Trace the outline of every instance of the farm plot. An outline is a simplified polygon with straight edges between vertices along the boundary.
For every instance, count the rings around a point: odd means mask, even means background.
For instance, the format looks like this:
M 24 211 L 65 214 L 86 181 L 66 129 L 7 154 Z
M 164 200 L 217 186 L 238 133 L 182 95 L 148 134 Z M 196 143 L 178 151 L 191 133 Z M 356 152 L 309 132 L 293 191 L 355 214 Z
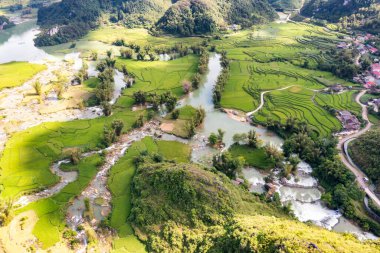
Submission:
M 103 129 L 105 125 L 109 125 L 113 120 L 118 119 L 123 120 L 125 132 L 129 130 L 140 115 L 145 115 L 146 111 L 140 111 L 134 112 L 130 110 L 133 103 L 132 95 L 134 91 L 140 90 L 151 91 L 158 88 L 158 92 L 171 91 L 178 95 L 183 94 L 181 83 L 184 79 L 191 79 L 193 73 L 195 73 L 198 59 L 195 55 L 187 57 L 168 62 L 129 62 L 129 66 L 130 70 L 140 76 L 133 88 L 124 90 L 123 96 L 119 99 L 114 107 L 112 116 L 108 117 L 102 117 L 91 120 L 77 120 L 68 122 L 50 123 L 46 123 L 15 134 L 7 143 L 0 161 L 1 172 L 0 179 L 0 199 L 9 198 L 16 198 L 24 193 L 42 189 L 57 183 L 58 179 L 55 175 L 50 172 L 49 167 L 53 162 L 66 156 L 65 150 L 69 148 L 78 147 L 84 151 L 96 149 L 101 145 L 103 137 Z
M 9 62 L 11 63 L 0 64 L 0 90 L 6 88 L 16 87 L 21 85 L 30 79 L 35 75 L 40 72 L 46 69 L 46 65 L 27 63 L 29 62 Z
M 265 96 L 265 104 L 262 110 L 255 114 L 253 116 L 254 121 L 260 124 L 266 124 L 270 120 L 278 121 L 283 124 L 285 124 L 287 119 L 291 117 L 307 122 L 312 129 L 321 136 L 328 136 L 334 131 L 341 129 L 341 125 L 339 121 L 325 110 L 313 102 L 314 92 L 297 86 L 281 91 L 274 91 Z
M 184 95 L 182 84 L 182 81 L 191 79 L 197 70 L 199 56 L 191 55 L 187 56 L 170 61 L 156 61 L 150 62 L 131 60 L 117 59 L 116 66 L 120 70 L 124 64 L 127 67 L 128 71 L 136 76 L 136 82 L 130 89 L 125 89 L 123 95 L 120 99 L 120 105 L 127 106 L 131 106 L 133 93 L 140 90 L 148 92 L 152 92 L 161 93 L 169 91 L 178 96 Z
M 78 179 L 64 187 L 61 192 L 49 198 L 43 199 L 36 202 L 32 203 L 25 207 L 17 210 L 16 213 L 21 213 L 25 211 L 31 210 L 35 211 L 39 219 L 33 229 L 33 233 L 39 240 L 42 244 L 44 248 L 48 248 L 60 241 L 62 232 L 65 228 L 65 217 L 68 203 L 82 192 L 90 182 L 92 178 L 96 175 L 98 167 L 103 163 L 103 158 L 98 154 L 85 158 L 77 165 L 66 165 L 64 170 L 69 171 L 78 171 Z
M 338 82 L 348 86 L 352 84 L 334 76 L 333 74 L 323 71 L 311 70 L 298 67 L 290 63 L 284 62 L 258 63 L 246 61 L 232 61 L 230 65 L 230 76 L 223 93 L 221 104 L 224 107 L 238 109 L 247 112 L 252 110 L 258 106 L 261 91 L 277 89 L 294 85 L 305 87 L 311 89 L 321 89 L 327 86 Z
M 137 44 L 141 46 L 148 45 L 155 47 L 165 47 L 172 46 L 179 43 L 184 44 L 194 44 L 198 43 L 202 41 L 202 39 L 198 37 L 193 37 L 183 38 L 164 36 L 157 37 L 150 35 L 148 30 L 141 28 L 129 29 L 123 26 L 112 25 L 114 26 L 107 26 L 101 27 L 93 31 L 89 32 L 83 40 L 96 41 L 100 41 L 105 43 L 110 44 L 114 42 L 119 39 L 123 39 L 127 44 Z
M 349 91 L 339 94 L 334 94 L 318 93 L 315 97 L 314 99 L 317 104 L 321 106 L 328 106 L 337 110 L 347 110 L 352 112 L 356 114 L 360 114 L 361 110 L 361 109 L 360 105 L 356 103 L 354 98 L 357 93 L 357 91 Z
M 190 147 L 184 144 L 177 142 L 155 140 L 149 137 L 147 137 L 140 141 L 135 143 L 128 149 L 126 153 L 111 170 L 108 182 L 108 186 L 112 194 L 112 205 L 113 209 L 110 221 L 110 225 L 117 230 L 119 238 L 114 241 L 114 248 L 116 252 L 143 252 L 145 247 L 136 237 L 130 223 L 127 221 L 131 210 L 131 188 L 132 180 L 136 170 L 134 163 L 134 159 L 139 156 L 142 151 L 147 151 L 150 153 L 156 153 L 161 155 L 166 159 L 173 160 L 178 163 L 181 162 L 188 162 L 190 159 Z
M 290 22 L 286 24 L 270 24 L 250 30 L 242 31 L 230 34 L 221 39 L 213 42 L 218 50 L 227 52 L 227 56 L 230 60 L 230 73 L 229 78 L 222 95 L 221 105 L 224 107 L 238 109 L 246 112 L 251 111 L 258 106 L 261 92 L 265 90 L 272 90 L 293 85 L 297 85 L 311 89 L 321 89 L 325 87 L 336 83 L 340 83 L 346 86 L 354 86 L 354 84 L 338 78 L 329 72 L 321 71 L 315 69 L 318 63 L 328 61 L 320 50 L 333 49 L 338 41 L 338 33 L 330 32 L 326 31 L 322 28 L 311 25 Z

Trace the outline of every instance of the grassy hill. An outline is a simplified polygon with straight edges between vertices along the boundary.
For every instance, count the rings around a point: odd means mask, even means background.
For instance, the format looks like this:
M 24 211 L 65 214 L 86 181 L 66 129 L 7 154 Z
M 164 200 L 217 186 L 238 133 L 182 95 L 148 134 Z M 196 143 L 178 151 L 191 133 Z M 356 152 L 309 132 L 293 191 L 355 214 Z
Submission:
M 221 174 L 203 168 L 194 164 L 178 164 L 167 162 L 156 163 L 149 161 L 140 165 L 134 179 L 132 191 L 132 206 L 131 217 L 132 223 L 139 238 L 146 243 L 148 251 L 153 252 L 297 252 L 380 252 L 379 246 L 374 242 L 361 242 L 352 236 L 335 233 L 309 224 L 304 224 L 294 220 L 273 204 L 266 203 L 248 192 L 231 184 L 228 178 Z
M 205 34 L 214 32 L 219 28 L 224 27 L 229 24 L 238 24 L 244 27 L 248 27 L 254 24 L 258 24 L 273 20 L 277 16 L 273 9 L 269 5 L 266 1 L 258 0 L 249 1 L 245 0 L 230 1 L 226 0 L 208 1 L 210 0 L 180 0 L 168 9 L 165 14 L 157 23 L 156 28 L 167 33 L 175 34 L 185 36 L 196 34 Z

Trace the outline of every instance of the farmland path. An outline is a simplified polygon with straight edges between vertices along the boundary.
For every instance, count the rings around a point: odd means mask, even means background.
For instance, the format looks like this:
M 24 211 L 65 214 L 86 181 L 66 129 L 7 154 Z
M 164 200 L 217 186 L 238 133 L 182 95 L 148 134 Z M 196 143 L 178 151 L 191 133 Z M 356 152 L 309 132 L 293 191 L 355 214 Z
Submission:
M 260 105 L 253 111 L 247 113 L 246 116 L 249 117 L 254 114 L 260 110 L 261 110 L 264 105 L 265 102 L 264 99 L 265 94 L 269 93 L 269 92 L 285 90 L 294 86 L 296 85 L 292 85 L 290 86 L 285 87 L 278 89 L 270 90 L 262 92 L 260 96 Z
M 260 96 L 260 105 L 253 111 L 246 113 L 246 117 L 250 117 L 251 116 L 260 110 L 261 110 L 265 103 L 264 98 L 265 94 L 269 93 L 269 92 L 285 90 L 295 86 L 298 86 L 296 85 L 291 85 L 289 86 L 277 89 L 270 90 L 262 92 Z M 314 92 L 319 92 L 319 90 L 312 89 L 308 88 L 304 88 L 310 90 Z
M 356 101 L 362 108 L 362 117 L 367 123 L 366 127 L 354 134 L 345 137 L 338 141 L 338 146 L 339 156 L 341 160 L 347 168 L 349 168 L 351 172 L 356 176 L 356 180 L 359 185 L 365 192 L 369 198 L 371 198 L 380 208 L 380 200 L 370 188 L 368 184 L 364 179 L 366 176 L 354 163 L 349 155 L 348 150 L 348 144 L 352 141 L 368 131 L 372 125 L 368 118 L 368 111 L 367 107 L 360 102 L 360 98 L 366 93 L 366 90 L 362 90 L 356 97 Z

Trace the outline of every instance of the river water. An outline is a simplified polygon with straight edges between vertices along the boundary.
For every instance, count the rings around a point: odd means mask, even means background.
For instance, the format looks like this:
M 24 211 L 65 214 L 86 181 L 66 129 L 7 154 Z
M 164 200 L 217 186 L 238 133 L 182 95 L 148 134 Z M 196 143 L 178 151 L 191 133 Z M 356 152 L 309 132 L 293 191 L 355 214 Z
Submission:
M 255 130 L 264 144 L 272 144 L 280 148 L 283 142 L 278 136 L 262 127 L 254 127 L 247 123 L 234 120 L 225 113 L 214 109 L 212 98 L 212 90 L 222 69 L 220 65 L 220 55 L 211 53 L 209 64 L 209 71 L 205 77 L 199 89 L 193 92 L 181 101 L 181 106 L 190 105 L 197 107 L 202 106 L 206 112 L 206 116 L 203 127 L 198 131 L 196 136 L 189 142 L 192 147 L 192 160 L 196 162 L 209 162 L 212 155 L 219 151 L 209 148 L 206 144 L 207 138 L 211 132 L 216 132 L 219 128 L 226 132 L 224 141 L 228 148 L 232 143 L 232 136 L 237 133 L 246 133 L 251 130 Z M 352 232 L 363 238 L 374 238 L 372 234 L 366 233 L 342 217 L 339 212 L 326 208 L 320 201 L 321 193 L 318 189 L 316 180 L 310 176 L 312 168 L 303 162 L 298 169 L 298 178 L 292 178 L 284 184 L 281 180 L 277 179 L 278 191 L 283 202 L 292 204 L 292 208 L 297 218 L 302 221 L 312 220 L 315 224 L 342 232 Z M 80 69 L 82 65 L 79 49 L 73 49 L 68 52 L 66 47 L 64 54 L 60 49 L 69 45 L 42 50 L 35 47 L 32 40 L 38 32 L 38 28 L 34 22 L 26 22 L 6 31 L 0 32 L 0 64 L 12 61 L 25 61 L 45 64 L 63 60 L 72 62 L 74 71 Z M 253 168 L 247 168 L 242 172 L 251 184 L 251 192 L 263 192 L 265 174 Z M 125 85 L 122 73 L 115 71 L 115 78 L 116 87 L 113 102 L 114 103 Z M 83 201 L 75 201 L 69 212 L 74 216 L 81 215 L 76 210 L 83 210 Z M 97 183 L 101 182 L 100 188 L 104 189 L 98 193 L 105 193 L 105 176 L 99 173 L 99 178 L 92 183 L 96 185 L 90 189 L 96 188 Z M 109 212 L 109 205 L 95 210 L 95 215 L 98 220 L 105 216 L 100 214 Z M 95 63 L 90 63 L 89 75 L 96 76 Z M 117 146 L 117 157 L 124 153 L 127 146 Z M 59 162 L 56 167 L 52 168 L 57 174 L 61 173 L 59 169 Z M 73 174 L 67 174 L 69 182 L 75 179 Z M 180 140 L 172 136 L 164 135 L 165 139 Z M 64 185 L 56 185 L 55 190 L 59 191 Z M 78 48 L 85 48 L 85 42 L 81 42 Z M 111 159 L 106 167 L 112 164 L 116 161 Z M 66 174 L 60 174 L 63 178 Z M 85 197 L 89 196 L 84 192 Z M 55 119 L 47 118 L 51 121 Z M 293 187 L 288 185 L 297 185 Z

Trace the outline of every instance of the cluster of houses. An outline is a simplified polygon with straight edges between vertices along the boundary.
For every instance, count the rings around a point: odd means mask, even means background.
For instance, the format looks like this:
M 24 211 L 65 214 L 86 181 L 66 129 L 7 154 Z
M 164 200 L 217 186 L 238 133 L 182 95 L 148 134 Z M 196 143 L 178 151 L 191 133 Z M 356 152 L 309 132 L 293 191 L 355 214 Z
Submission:
M 380 87 L 380 62 L 378 58 L 376 58 L 380 53 L 380 51 L 376 48 L 371 40 L 375 38 L 375 36 L 368 33 L 364 35 L 359 35 L 353 38 L 346 36 L 345 39 L 352 42 L 341 42 L 337 44 L 337 49 L 357 49 L 360 55 L 358 59 L 363 55 L 368 54 L 372 55 L 373 61 L 372 65 L 370 66 L 370 70 L 358 75 L 354 77 L 353 81 L 363 84 L 364 87 L 368 89 Z M 358 60 L 357 61 L 356 65 L 358 64 Z
M 361 128 L 361 124 L 357 117 L 350 112 L 348 111 L 340 111 L 337 113 L 337 117 L 341 122 L 345 131 L 355 131 L 360 129 Z

